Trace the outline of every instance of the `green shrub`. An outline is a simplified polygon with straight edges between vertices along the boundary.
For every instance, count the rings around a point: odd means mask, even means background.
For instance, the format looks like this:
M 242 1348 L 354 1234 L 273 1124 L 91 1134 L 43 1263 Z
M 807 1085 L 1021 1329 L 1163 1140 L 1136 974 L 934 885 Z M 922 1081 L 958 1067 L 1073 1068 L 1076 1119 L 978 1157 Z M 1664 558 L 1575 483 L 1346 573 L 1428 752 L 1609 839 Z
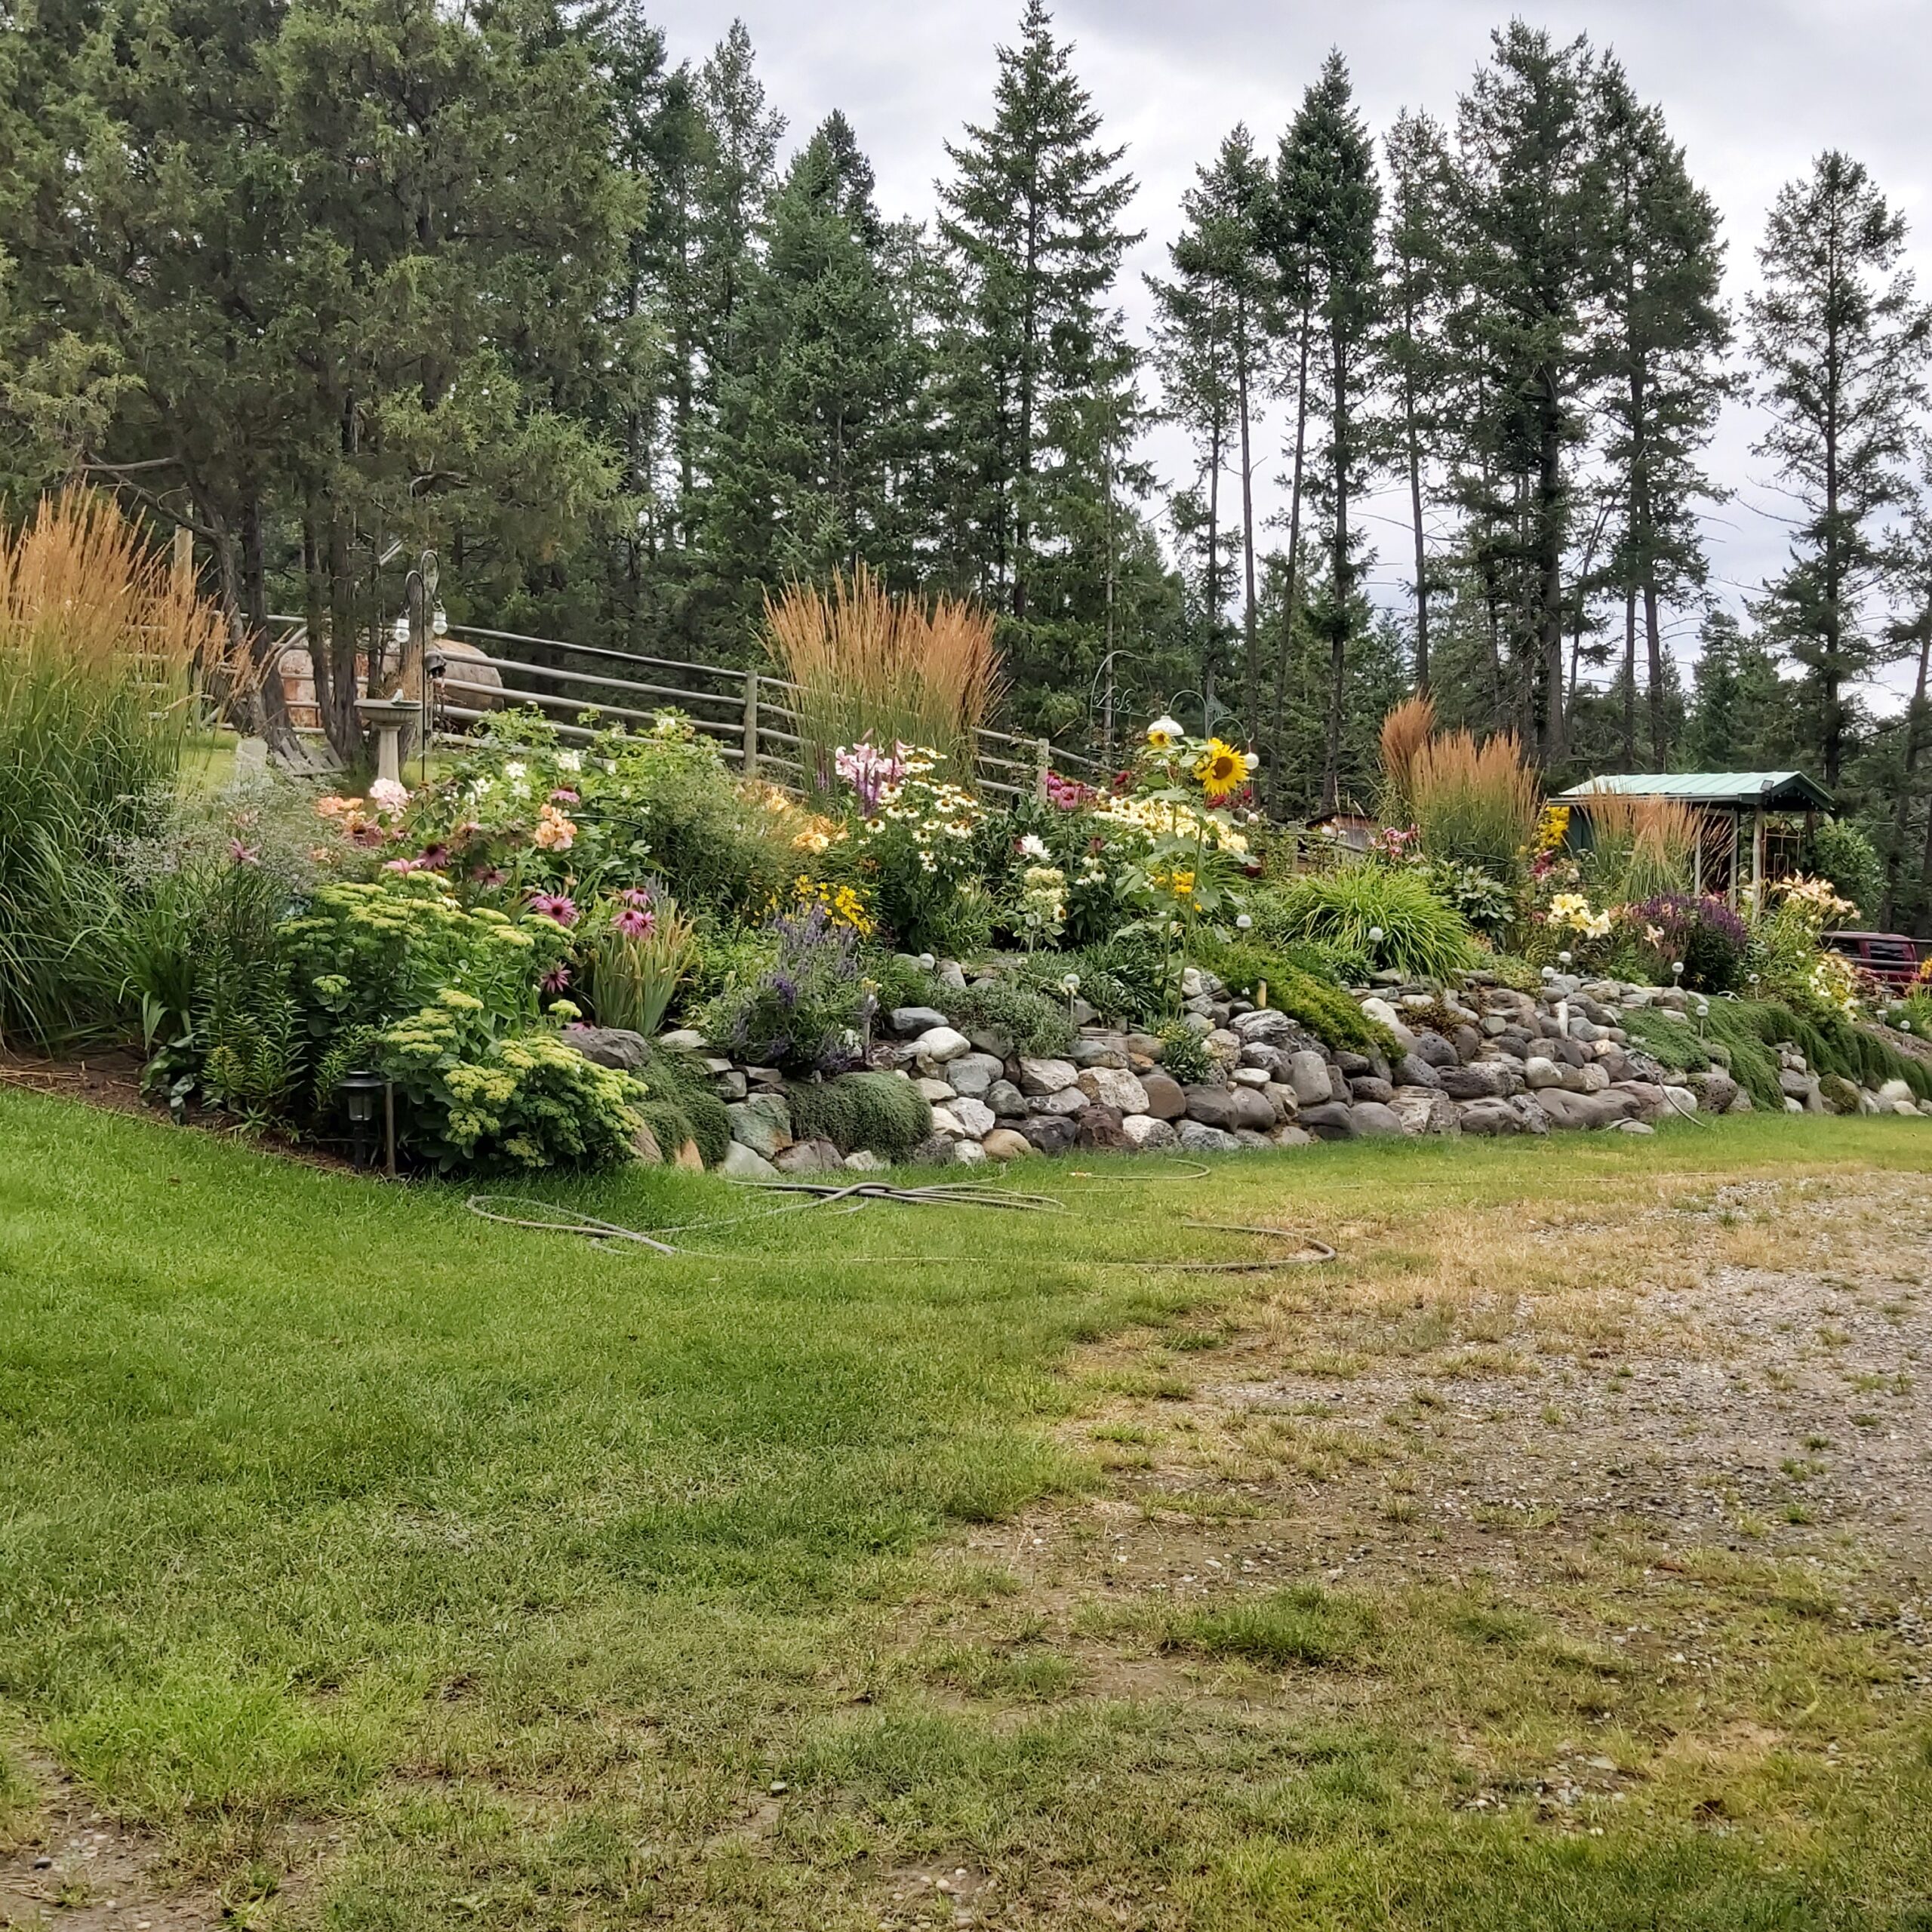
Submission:
M 792 1088 L 789 1095 L 794 1134 L 798 1139 L 829 1139 L 845 1153 L 866 1149 L 891 1159 L 903 1161 L 931 1131 L 932 1107 L 909 1080 L 891 1073 L 861 1071 L 826 1081 L 804 1083 Z
M 961 1031 L 990 1030 L 1006 1038 L 1014 1054 L 1029 1057 L 1051 1057 L 1063 1054 L 1072 1046 L 1076 1032 L 1068 1016 L 1066 995 L 1051 997 L 1025 985 L 1017 976 L 982 980 L 963 991 L 941 987 L 936 998 L 938 1007 Z
M 688 1142 L 696 1143 L 694 1124 L 683 1109 L 674 1101 L 646 1099 L 633 1103 L 633 1109 L 642 1124 L 649 1130 L 666 1161 L 672 1161 Z
M 1285 1013 L 1331 1047 L 1364 1053 L 1400 1054 L 1392 1035 L 1368 1020 L 1353 998 L 1334 983 L 1317 977 L 1278 950 L 1250 938 L 1229 942 L 1205 933 L 1197 936 L 1192 950 L 1195 963 L 1217 974 L 1231 991 L 1253 1001 L 1266 984 L 1267 1005 Z
M 1857 825 L 1840 819 L 1820 819 L 1812 834 L 1806 851 L 1804 869 L 1831 881 L 1840 897 L 1854 903 L 1856 921 L 1867 923 L 1876 918 L 1884 899 L 1884 864 L 1869 835 Z
M 1270 942 L 1312 943 L 1366 959 L 1377 970 L 1394 970 L 1414 978 L 1446 980 L 1476 963 L 1477 951 L 1468 924 L 1416 873 L 1368 862 L 1328 872 L 1306 874 L 1255 896 L 1250 909 L 1257 937 Z
M 646 1103 L 640 1112 L 657 1128 L 650 1109 L 670 1109 L 676 1115 L 675 1143 L 667 1146 L 659 1133 L 660 1146 L 669 1158 L 687 1138 L 694 1141 L 707 1168 L 722 1161 L 730 1143 L 730 1121 L 724 1102 L 717 1097 L 710 1074 L 695 1055 L 654 1046 L 645 1066 L 636 1078 Z
M 451 989 L 416 1014 L 380 1030 L 371 1043 L 374 1063 L 396 1085 L 399 1140 L 440 1174 L 604 1168 L 630 1159 L 639 1119 L 633 1105 L 637 1091 L 627 1075 L 592 1063 L 549 1031 L 498 1032 L 479 998 Z
M 1161 1026 L 1158 1035 L 1161 1044 L 1160 1065 L 1174 1079 L 1185 1085 L 1206 1083 L 1217 1071 L 1217 1063 L 1208 1051 L 1202 1035 L 1177 1020 Z

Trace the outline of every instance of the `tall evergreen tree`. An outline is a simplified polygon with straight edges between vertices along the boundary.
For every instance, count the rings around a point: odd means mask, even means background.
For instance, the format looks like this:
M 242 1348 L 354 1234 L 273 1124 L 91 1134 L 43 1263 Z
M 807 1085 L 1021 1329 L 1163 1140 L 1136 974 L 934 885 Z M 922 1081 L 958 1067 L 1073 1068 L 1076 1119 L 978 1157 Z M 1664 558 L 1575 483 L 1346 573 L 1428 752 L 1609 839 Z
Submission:
M 1271 317 L 1271 279 L 1263 251 L 1272 183 L 1245 128 L 1237 128 L 1183 199 L 1188 226 L 1170 249 L 1174 280 L 1148 279 L 1156 305 L 1155 355 L 1170 417 L 1188 428 L 1197 448 L 1197 487 L 1176 500 L 1177 525 L 1204 536 L 1203 595 L 1207 632 L 1202 654 L 1204 687 L 1222 669 L 1224 598 L 1223 558 L 1238 555 L 1244 568 L 1242 606 L 1246 728 L 1251 743 L 1257 734 L 1260 686 L 1257 596 L 1254 549 L 1254 456 L 1255 417 L 1265 384 Z M 1239 487 L 1239 532 L 1232 542 L 1224 534 L 1220 500 L 1220 481 L 1231 461 Z
M 1584 306 L 1596 266 L 1592 240 L 1601 188 L 1587 102 L 1595 57 L 1583 38 L 1564 45 L 1517 20 L 1494 34 L 1493 55 L 1459 105 L 1454 197 L 1457 297 L 1448 323 L 1456 365 L 1456 494 L 1467 515 L 1496 655 L 1492 670 L 1500 700 L 1506 673 L 1515 684 L 1514 708 L 1548 766 L 1561 765 L 1566 754 L 1564 661 L 1566 557 L 1574 519 L 1574 452 L 1586 432 L 1581 404 L 1592 366 Z
M 1095 397 L 1125 386 L 1134 361 L 1109 302 L 1123 254 L 1141 238 L 1119 225 L 1136 186 L 1119 168 L 1123 150 L 1100 143 L 1100 115 L 1072 69 L 1071 45 L 1055 40 L 1044 0 L 1027 0 L 1017 45 L 1000 48 L 993 117 L 946 149 L 956 173 L 940 189 L 943 237 L 955 262 L 965 313 L 949 344 L 955 464 L 971 481 L 973 541 L 981 581 L 1021 620 L 1029 617 L 1036 558 L 1041 546 L 1064 541 L 1079 498 L 1099 495 L 1098 465 L 1082 457 L 1079 414 Z
M 1449 276 L 1451 160 L 1444 132 L 1429 115 L 1406 111 L 1399 115 L 1384 142 L 1390 180 L 1386 249 L 1388 263 L 1386 328 L 1381 349 L 1392 391 L 1389 443 L 1407 478 L 1413 546 L 1414 617 L 1413 661 L 1416 688 L 1426 693 L 1431 685 L 1430 598 L 1435 586 L 1429 555 L 1427 482 L 1441 430 L 1445 352 L 1441 333 Z
M 842 115 L 823 124 L 792 163 L 764 218 L 763 249 L 742 297 L 731 365 L 720 380 L 718 429 L 710 451 L 707 562 L 742 604 L 790 576 L 815 580 L 863 562 L 900 583 L 912 582 L 916 563 L 903 507 L 904 470 L 917 455 L 924 374 L 922 345 L 906 325 L 890 278 L 896 265 L 881 258 L 887 231 L 872 200 L 872 175 Z
M 1681 149 L 1669 138 L 1660 109 L 1638 102 L 1620 63 L 1607 58 L 1596 72 L 1594 103 L 1603 183 L 1600 238 L 1599 395 L 1607 429 L 1601 454 L 1616 477 L 1620 513 L 1614 566 L 1627 605 L 1625 690 L 1634 699 L 1635 620 L 1640 608 L 1647 651 L 1649 755 L 1654 770 L 1669 765 L 1662 605 L 1699 591 L 1707 572 L 1697 505 L 1720 497 L 1700 463 L 1727 386 L 1721 365 L 1730 329 L 1720 294 L 1723 256 L 1715 205 L 1690 180 Z
M 1734 617 L 1724 611 L 1708 612 L 1702 624 L 1684 749 L 1690 769 L 1717 771 L 1775 768 L 1789 758 L 1794 748 L 1789 694 L 1779 677 L 1776 660 L 1760 638 L 1746 634 Z
M 1886 555 L 1886 519 L 1909 496 L 1907 465 L 1916 412 L 1923 407 L 1932 315 L 1918 299 L 1912 272 L 1899 266 L 1907 227 L 1860 164 L 1835 149 L 1818 156 L 1810 176 L 1780 191 L 1759 254 L 1764 286 L 1748 303 L 1750 335 L 1770 427 L 1755 448 L 1771 460 L 1800 507 L 1787 569 L 1765 590 L 1764 621 L 1804 671 L 1811 749 L 1828 788 L 1841 784 L 1853 741 L 1858 688 L 1885 654 L 1869 611 Z
M 1351 509 L 1367 480 L 1371 441 L 1365 405 L 1371 377 L 1369 349 L 1380 316 L 1382 297 L 1377 246 L 1381 197 L 1372 141 L 1355 106 L 1348 70 L 1339 53 L 1331 51 L 1316 82 L 1310 87 L 1282 149 L 1279 193 L 1287 224 L 1300 240 L 1310 282 L 1311 310 L 1322 365 L 1321 411 L 1327 432 L 1319 466 L 1319 494 L 1327 518 L 1327 582 L 1320 622 L 1328 645 L 1327 707 L 1324 736 L 1321 795 L 1324 809 L 1334 808 L 1340 782 L 1348 652 L 1352 633 L 1361 620 L 1359 534 L 1351 521 Z

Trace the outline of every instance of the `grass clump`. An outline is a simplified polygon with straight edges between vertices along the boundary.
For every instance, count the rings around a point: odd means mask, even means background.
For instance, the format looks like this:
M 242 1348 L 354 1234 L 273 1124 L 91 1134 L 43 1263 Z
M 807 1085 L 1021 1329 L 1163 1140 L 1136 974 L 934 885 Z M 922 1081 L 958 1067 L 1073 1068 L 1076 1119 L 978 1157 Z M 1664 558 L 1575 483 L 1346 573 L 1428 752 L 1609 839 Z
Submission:
M 935 996 L 939 1007 L 956 1027 L 966 1032 L 986 1032 L 1001 1036 L 1015 1054 L 1026 1057 L 1054 1057 L 1069 1050 L 1076 1035 L 1063 995 L 1057 998 L 1026 986 L 1017 978 L 995 977 L 977 982 L 962 991 L 940 988 Z
M 143 545 L 138 532 L 109 499 L 78 490 L 42 500 L 34 520 L 16 535 L 0 533 L 0 1040 L 14 1034 L 45 1043 L 97 1029 L 116 1000 L 99 963 L 119 921 L 106 863 L 119 845 L 155 834 L 166 820 L 198 681 L 226 665 L 229 648 L 217 614 Z
M 1185 1614 L 1170 1622 L 1166 1640 L 1170 1646 L 1214 1657 L 1236 1657 L 1271 1669 L 1363 1660 L 1380 1629 L 1374 1609 L 1358 1599 L 1309 1583 L 1241 1601 L 1223 1608 Z
M 1445 980 L 1476 964 L 1477 949 L 1468 924 L 1416 873 L 1370 863 L 1304 875 L 1256 896 L 1251 909 L 1257 937 L 1268 942 L 1312 945 L 1367 961 L 1374 970 L 1394 970 L 1412 978 Z
M 1466 731 L 1437 737 L 1414 749 L 1406 766 L 1409 800 L 1423 852 L 1433 860 L 1473 867 L 1505 882 L 1520 878 L 1525 854 L 1534 846 L 1543 803 L 1540 781 L 1524 760 L 1521 743 L 1513 732 L 1499 733 L 1479 745 Z
M 796 583 L 765 605 L 766 642 L 771 657 L 792 683 L 807 786 L 829 792 L 834 787 L 833 754 L 866 738 L 888 751 L 896 743 L 934 750 L 951 760 L 953 771 L 969 775 L 975 768 L 976 734 L 998 696 L 1001 676 L 992 618 L 973 603 L 942 597 L 929 608 L 915 598 L 893 595 L 862 563 L 849 577 L 837 574 L 829 592 Z
M 796 1084 L 789 1091 L 793 1129 L 796 1138 L 830 1140 L 844 1153 L 866 1149 L 894 1160 L 904 1160 L 931 1131 L 932 1107 L 909 1080 L 891 1073 L 862 1071 L 826 1081 Z

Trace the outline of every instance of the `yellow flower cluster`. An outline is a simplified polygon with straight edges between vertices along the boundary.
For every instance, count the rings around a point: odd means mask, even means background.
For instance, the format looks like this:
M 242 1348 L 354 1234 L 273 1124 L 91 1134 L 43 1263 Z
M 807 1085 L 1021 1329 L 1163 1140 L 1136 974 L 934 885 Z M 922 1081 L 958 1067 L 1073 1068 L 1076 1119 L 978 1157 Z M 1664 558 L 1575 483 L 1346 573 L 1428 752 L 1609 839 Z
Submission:
M 1188 804 L 1128 795 L 1109 800 L 1096 810 L 1094 816 L 1104 823 L 1152 838 L 1168 837 L 1193 838 L 1200 835 L 1209 848 L 1238 856 L 1244 855 L 1249 849 L 1246 838 L 1214 816 Z
M 876 920 L 857 891 L 850 884 L 816 881 L 802 875 L 796 880 L 796 888 L 801 900 L 823 906 L 835 922 L 848 926 L 863 937 L 870 937 L 876 930 Z
M 1539 856 L 1555 851 L 1563 845 L 1567 838 L 1572 811 L 1569 807 L 1555 804 L 1545 804 L 1539 819 L 1535 851 Z
M 1772 888 L 1789 908 L 1792 908 L 1820 929 L 1834 921 L 1849 916 L 1857 911 L 1855 905 L 1838 894 L 1833 881 L 1794 874 L 1776 882 Z
M 1609 912 L 1595 912 L 1582 894 L 1562 893 L 1554 896 L 1549 908 L 1549 923 L 1574 931 L 1583 937 L 1596 939 L 1609 937 L 1612 930 L 1612 918 Z

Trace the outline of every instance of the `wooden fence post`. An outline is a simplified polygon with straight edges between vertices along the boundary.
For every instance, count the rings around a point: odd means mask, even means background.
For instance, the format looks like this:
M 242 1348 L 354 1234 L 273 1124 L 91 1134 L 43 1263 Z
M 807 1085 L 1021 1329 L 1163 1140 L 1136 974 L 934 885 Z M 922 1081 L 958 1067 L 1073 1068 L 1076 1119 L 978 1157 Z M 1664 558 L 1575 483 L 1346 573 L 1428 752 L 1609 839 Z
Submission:
M 1036 742 L 1035 755 L 1034 795 L 1037 801 L 1044 803 L 1048 797 L 1048 780 L 1051 768 L 1052 746 L 1050 740 L 1043 737 Z
M 759 708 L 758 675 L 754 671 L 746 672 L 743 713 L 743 774 L 748 779 L 755 779 L 758 774 L 759 757 L 758 743 Z

